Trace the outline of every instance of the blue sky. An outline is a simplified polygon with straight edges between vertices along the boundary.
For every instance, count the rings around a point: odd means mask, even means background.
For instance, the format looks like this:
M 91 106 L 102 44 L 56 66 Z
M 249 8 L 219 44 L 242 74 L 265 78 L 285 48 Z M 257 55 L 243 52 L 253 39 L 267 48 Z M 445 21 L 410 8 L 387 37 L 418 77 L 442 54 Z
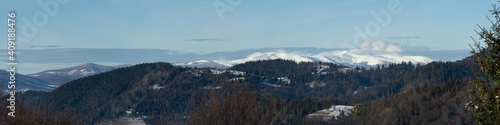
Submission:
M 147 48 L 177 50 L 183 52 L 203 53 L 272 47 L 310 47 L 333 48 L 355 48 L 358 42 L 354 40 L 357 33 L 356 28 L 363 30 L 367 27 L 372 31 L 371 40 L 378 40 L 400 44 L 408 48 L 417 47 L 435 50 L 446 50 L 469 49 L 468 43 L 472 42 L 470 36 L 476 37 L 474 30 L 477 24 L 488 26 L 485 15 L 489 15 L 489 11 L 495 0 L 483 0 L 479 1 L 467 0 L 367 0 L 317 0 L 313 1 L 303 0 L 243 0 L 238 4 L 232 4 L 225 0 L 59 0 L 2 0 L 0 4 L 0 12 L 5 15 L 0 17 L 0 24 L 6 24 L 7 13 L 13 11 L 17 13 L 17 32 L 20 37 L 17 46 L 21 49 L 30 49 L 55 47 L 70 48 Z M 372 13 L 380 13 L 389 11 L 388 4 L 393 2 L 400 3 L 398 7 L 402 11 L 398 13 L 390 13 L 390 19 L 384 27 Z M 39 3 L 57 3 L 58 10 L 50 15 Z M 43 22 L 35 26 L 38 32 L 25 33 L 22 28 L 29 23 Z M 218 14 L 214 3 L 218 3 L 231 10 L 221 14 L 223 19 Z M 37 21 L 32 18 L 44 14 L 48 17 L 45 21 L 41 18 Z M 371 24 L 378 24 L 381 28 L 374 28 Z M 6 30 L 1 30 L 0 34 L 7 34 Z M 5 35 L 0 35 L 0 39 L 7 39 Z M 6 47 L 6 44 L 1 44 L 0 47 Z M 53 5 L 48 9 L 54 9 Z

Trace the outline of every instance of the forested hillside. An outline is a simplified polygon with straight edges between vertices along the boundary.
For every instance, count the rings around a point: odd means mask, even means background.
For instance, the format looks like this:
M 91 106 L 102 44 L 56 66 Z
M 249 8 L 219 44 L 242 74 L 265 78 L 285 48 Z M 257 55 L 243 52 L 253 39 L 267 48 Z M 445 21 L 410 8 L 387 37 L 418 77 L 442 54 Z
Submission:
M 409 87 L 400 93 L 379 98 L 362 104 L 357 115 L 354 115 L 332 122 L 338 124 L 370 124 L 374 125 L 385 124 L 399 124 L 410 125 L 433 124 L 438 124 L 443 125 L 447 124 L 452 125 L 467 125 L 474 124 L 474 119 L 471 114 L 466 108 L 467 88 L 467 84 L 470 79 L 456 80 L 458 79 L 450 79 L 449 81 L 443 84 L 436 85 L 434 84 L 422 84 Z
M 454 62 L 433 62 L 425 65 L 408 62 L 397 64 L 383 65 L 367 68 L 350 68 L 331 63 L 315 62 L 297 62 L 285 60 L 275 60 L 255 61 L 237 65 L 225 70 L 208 68 L 190 68 L 175 66 L 168 63 L 148 63 L 122 68 L 72 81 L 41 97 L 36 104 L 48 106 L 55 111 L 63 110 L 73 113 L 91 124 L 126 116 L 149 116 L 149 120 L 154 123 L 170 123 L 181 124 L 209 122 L 215 124 L 263 123 L 292 123 L 303 124 L 316 123 L 320 124 L 327 123 L 371 123 L 378 124 L 393 123 L 409 124 L 432 123 L 471 123 L 473 118 L 464 109 L 464 87 L 466 83 L 473 75 L 473 61 L 469 58 Z M 318 120 L 306 118 L 307 114 L 330 107 L 335 104 L 358 105 L 356 115 L 345 116 L 337 120 Z

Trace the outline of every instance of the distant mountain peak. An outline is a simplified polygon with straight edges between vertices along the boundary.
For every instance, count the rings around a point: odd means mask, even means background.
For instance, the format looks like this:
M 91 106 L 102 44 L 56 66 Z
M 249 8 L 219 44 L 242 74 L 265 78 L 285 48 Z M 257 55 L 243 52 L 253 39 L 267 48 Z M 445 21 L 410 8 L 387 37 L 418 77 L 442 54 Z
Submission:
M 93 63 L 82 63 L 84 64 L 80 64 L 72 67 L 88 67 L 88 66 L 92 67 L 99 66 L 104 66 L 102 65 L 101 65 Z
M 57 69 L 48 70 L 33 74 L 29 74 L 29 76 L 31 76 L 39 78 L 47 81 L 57 86 L 63 84 L 72 80 L 92 75 L 112 70 L 118 68 L 117 66 L 106 66 L 93 63 L 83 63 L 85 64 L 81 64 L 67 68 Z

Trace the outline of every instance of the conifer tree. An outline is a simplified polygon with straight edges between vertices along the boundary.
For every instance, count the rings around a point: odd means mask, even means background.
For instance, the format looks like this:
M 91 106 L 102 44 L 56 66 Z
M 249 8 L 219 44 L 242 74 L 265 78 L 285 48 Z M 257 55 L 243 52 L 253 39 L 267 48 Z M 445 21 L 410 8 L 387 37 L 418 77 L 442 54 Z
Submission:
M 499 12 L 500 8 L 497 8 L 496 5 L 493 5 L 493 9 L 489 11 L 494 17 L 493 19 L 486 17 L 492 24 L 490 28 L 487 28 L 479 26 L 480 30 L 475 32 L 479 35 L 479 41 L 474 40 L 474 44 L 475 45 L 471 46 L 472 50 L 471 52 L 476 60 L 476 62 L 479 66 L 479 71 L 476 72 L 476 78 L 472 82 L 472 86 L 470 91 L 469 100 L 467 104 L 467 108 L 475 115 L 478 124 L 482 124 L 491 125 L 491 124 L 500 125 L 500 16 Z

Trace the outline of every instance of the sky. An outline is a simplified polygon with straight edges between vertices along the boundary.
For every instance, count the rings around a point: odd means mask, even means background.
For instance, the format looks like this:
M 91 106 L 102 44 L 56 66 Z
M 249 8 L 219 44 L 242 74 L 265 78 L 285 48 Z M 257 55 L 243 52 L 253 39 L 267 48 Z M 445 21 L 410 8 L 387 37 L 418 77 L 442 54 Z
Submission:
M 60 48 L 142 48 L 175 50 L 183 52 L 205 53 L 259 48 L 294 47 L 345 48 L 355 48 L 362 40 L 377 40 L 395 43 L 409 48 L 416 47 L 435 50 L 446 50 L 469 49 L 468 43 L 472 43 L 470 36 L 477 37 L 474 30 L 479 28 L 475 25 L 489 26 L 486 17 L 496 0 L 439 0 L 331 0 L 217 0 L 7 0 L 1 0 L 0 5 L 0 12 L 5 15 L 0 17 L 0 24 L 6 24 L 7 12 L 16 12 L 18 42 L 17 47 L 21 49 Z M 0 35 L 0 39 L 7 39 L 6 35 Z M 0 34 L 7 34 L 6 28 Z

